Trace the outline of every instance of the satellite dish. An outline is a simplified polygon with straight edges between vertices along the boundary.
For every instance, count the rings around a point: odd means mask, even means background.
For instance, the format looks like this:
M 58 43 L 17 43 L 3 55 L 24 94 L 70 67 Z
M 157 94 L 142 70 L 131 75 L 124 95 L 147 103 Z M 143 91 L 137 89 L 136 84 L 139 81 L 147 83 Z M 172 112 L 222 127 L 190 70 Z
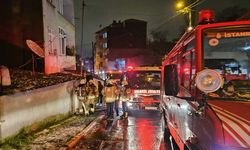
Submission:
M 37 55 L 40 57 L 43 57 L 41 58 L 45 57 L 44 51 L 38 44 L 31 40 L 26 40 L 26 43 L 31 50 Z M 34 54 L 32 54 L 32 58 L 33 70 L 33 75 L 35 71 L 35 58 Z
M 45 56 L 44 51 L 38 44 L 31 40 L 26 40 L 26 43 L 31 50 L 40 57 L 44 57 Z

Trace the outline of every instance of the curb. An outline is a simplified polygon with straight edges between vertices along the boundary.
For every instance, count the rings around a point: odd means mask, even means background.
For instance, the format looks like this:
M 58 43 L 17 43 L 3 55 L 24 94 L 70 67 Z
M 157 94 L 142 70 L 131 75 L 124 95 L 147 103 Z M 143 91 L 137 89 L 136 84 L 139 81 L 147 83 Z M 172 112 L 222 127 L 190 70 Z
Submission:
M 102 115 L 98 117 L 94 120 L 86 127 L 71 140 L 68 142 L 66 146 L 67 146 L 67 150 L 71 150 L 74 149 L 74 148 L 78 142 L 82 139 L 83 139 L 84 136 L 88 134 L 95 125 L 98 125 L 96 124 L 105 118 L 105 115 Z

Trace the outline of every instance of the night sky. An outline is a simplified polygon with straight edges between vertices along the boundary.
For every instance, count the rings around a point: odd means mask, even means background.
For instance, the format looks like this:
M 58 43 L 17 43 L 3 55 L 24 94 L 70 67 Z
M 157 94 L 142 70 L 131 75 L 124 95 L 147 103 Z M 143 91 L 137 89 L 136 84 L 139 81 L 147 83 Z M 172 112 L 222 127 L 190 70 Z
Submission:
M 85 5 L 83 31 L 83 40 L 84 56 L 87 57 L 91 56 L 91 42 L 94 42 L 95 32 L 111 24 L 115 20 L 119 20 L 123 21 L 126 19 L 137 19 L 147 21 L 148 33 L 149 36 L 151 31 L 168 31 L 168 40 L 180 37 L 180 32 L 186 27 L 183 15 L 176 15 L 175 7 L 174 4 L 175 0 L 85 0 Z M 250 0 L 200 0 L 201 2 L 197 7 L 198 10 L 205 8 L 209 8 L 213 9 L 217 13 L 224 9 L 228 7 L 237 6 L 248 9 L 250 12 Z M 82 4 L 82 0 L 75 0 L 77 6 L 75 9 L 76 32 L 81 33 L 81 20 L 80 20 L 82 12 L 81 10 Z M 75 37 L 80 41 L 80 34 Z M 75 46 L 78 48 L 81 46 L 77 45 Z

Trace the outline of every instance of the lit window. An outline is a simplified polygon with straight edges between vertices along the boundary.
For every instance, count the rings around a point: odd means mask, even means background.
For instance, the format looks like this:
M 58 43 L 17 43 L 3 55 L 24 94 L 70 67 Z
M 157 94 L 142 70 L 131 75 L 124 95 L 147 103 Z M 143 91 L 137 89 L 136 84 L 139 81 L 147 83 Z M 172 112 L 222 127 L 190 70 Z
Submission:
M 59 45 L 62 56 L 63 55 L 67 54 L 66 53 L 66 35 L 65 31 L 61 28 L 59 28 Z
M 107 43 L 103 43 L 103 48 L 107 48 Z
M 102 34 L 103 38 L 107 38 L 107 32 L 105 32 L 104 34 L 103 32 L 103 36 Z
M 63 0 L 59 0 L 59 11 L 62 15 L 63 13 Z

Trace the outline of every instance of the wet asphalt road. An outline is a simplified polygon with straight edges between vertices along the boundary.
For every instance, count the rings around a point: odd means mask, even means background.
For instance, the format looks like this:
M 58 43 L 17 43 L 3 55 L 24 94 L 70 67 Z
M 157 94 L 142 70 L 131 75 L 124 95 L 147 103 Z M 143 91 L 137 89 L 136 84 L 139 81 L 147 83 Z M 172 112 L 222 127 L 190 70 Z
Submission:
M 159 110 L 152 110 L 138 109 L 138 107 L 130 106 L 129 111 L 129 115 L 127 119 L 121 119 L 117 117 L 113 120 L 104 120 L 101 124 L 99 129 L 96 129 L 96 131 L 87 137 L 84 138 L 78 145 L 75 149 L 108 150 L 169 150 L 168 144 L 165 144 L 163 138 L 163 133 L 161 125 L 161 115 Z

